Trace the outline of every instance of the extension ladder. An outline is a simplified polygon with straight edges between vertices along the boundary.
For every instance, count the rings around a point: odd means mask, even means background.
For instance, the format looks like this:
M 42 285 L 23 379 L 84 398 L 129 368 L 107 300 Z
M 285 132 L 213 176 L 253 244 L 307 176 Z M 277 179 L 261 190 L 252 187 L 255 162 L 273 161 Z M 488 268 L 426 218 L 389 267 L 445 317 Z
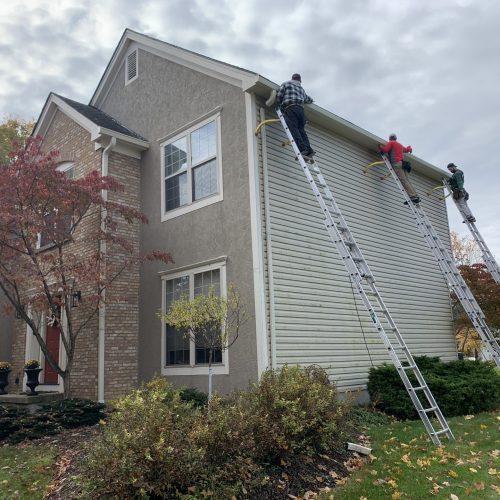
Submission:
M 375 280 L 324 178 L 317 163 L 311 159 L 312 172 L 297 146 L 281 111 L 277 109 L 277 114 L 291 145 L 324 214 L 324 224 L 346 267 L 351 281 L 361 298 L 370 316 L 374 326 L 378 332 L 431 439 L 436 446 L 441 444 L 439 436 L 444 435 L 450 440 L 454 440 L 454 436 L 413 358 L 403 338 L 381 296 L 375 284 Z M 414 386 L 407 373 L 412 371 L 418 383 Z M 391 332 L 397 342 L 391 342 L 387 332 Z M 433 414 L 436 418 L 439 427 L 430 419 Z M 423 404 L 421 399 L 426 400 Z
M 479 231 L 473 222 L 468 221 L 466 216 L 457 202 L 457 200 L 453 199 L 464 220 L 464 222 L 469 228 L 476 243 L 481 251 L 483 260 L 488 270 L 495 281 L 495 282 L 500 284 L 500 268 L 493 255 L 487 246 Z M 447 190 L 449 195 L 452 195 L 452 191 L 448 182 L 447 179 L 443 178 L 443 185 L 446 191 Z
M 484 314 L 469 288 L 460 273 L 453 260 L 450 252 L 446 249 L 434 228 L 420 205 L 412 203 L 409 196 L 401 183 L 390 162 L 386 156 L 382 155 L 383 160 L 408 205 L 413 213 L 417 226 L 438 262 L 440 268 L 449 285 L 461 303 L 464 309 L 483 342 L 486 347 L 487 351 L 498 366 L 500 366 L 500 347 L 486 323 Z

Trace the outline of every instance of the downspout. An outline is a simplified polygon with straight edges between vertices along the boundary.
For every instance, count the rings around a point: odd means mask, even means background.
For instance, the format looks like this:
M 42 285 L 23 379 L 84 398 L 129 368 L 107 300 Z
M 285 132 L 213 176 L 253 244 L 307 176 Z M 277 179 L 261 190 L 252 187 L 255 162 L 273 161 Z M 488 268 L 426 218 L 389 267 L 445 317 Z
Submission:
M 104 394 L 105 362 L 105 326 L 106 306 L 105 304 L 106 290 L 103 290 L 99 307 L 98 318 L 99 329 L 98 342 L 98 401 L 104 404 L 105 400 Z M 110 142 L 103 151 L 102 155 L 101 170 L 101 176 L 103 177 L 108 175 L 109 167 L 109 154 L 116 145 L 116 138 L 112 137 Z M 101 208 L 101 228 L 105 230 L 105 221 L 107 214 L 106 208 Z M 102 256 L 106 251 L 106 242 L 101 240 L 100 243 L 100 252 Z M 108 195 L 107 190 L 101 190 L 102 200 L 107 201 Z

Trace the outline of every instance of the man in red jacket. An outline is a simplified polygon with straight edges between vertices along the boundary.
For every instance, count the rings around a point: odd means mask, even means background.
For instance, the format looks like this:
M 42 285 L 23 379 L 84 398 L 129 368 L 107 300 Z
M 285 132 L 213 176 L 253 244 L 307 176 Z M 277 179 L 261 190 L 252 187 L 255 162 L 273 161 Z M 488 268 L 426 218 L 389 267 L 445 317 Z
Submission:
M 397 141 L 396 133 L 389 136 L 389 141 L 385 146 L 379 143 L 379 148 L 380 152 L 388 156 L 388 158 L 395 172 L 404 188 L 408 194 L 411 200 L 415 204 L 417 204 L 421 201 L 409 179 L 407 171 L 403 169 L 403 165 L 404 153 L 412 153 L 412 147 L 410 146 L 405 147 Z

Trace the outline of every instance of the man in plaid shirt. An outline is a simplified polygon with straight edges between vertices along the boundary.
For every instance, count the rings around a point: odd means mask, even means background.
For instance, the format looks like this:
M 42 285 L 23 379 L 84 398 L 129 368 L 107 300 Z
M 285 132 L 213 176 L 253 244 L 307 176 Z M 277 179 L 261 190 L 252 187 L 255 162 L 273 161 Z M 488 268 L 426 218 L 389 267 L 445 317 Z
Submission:
M 306 121 L 303 106 L 303 104 L 313 103 L 313 99 L 306 94 L 301 85 L 301 76 L 298 74 L 293 74 L 291 80 L 283 83 L 280 87 L 276 97 L 277 104 L 282 111 L 293 138 L 296 143 L 301 155 L 309 159 L 315 154 L 310 145 L 308 137 L 305 131 L 305 125 Z

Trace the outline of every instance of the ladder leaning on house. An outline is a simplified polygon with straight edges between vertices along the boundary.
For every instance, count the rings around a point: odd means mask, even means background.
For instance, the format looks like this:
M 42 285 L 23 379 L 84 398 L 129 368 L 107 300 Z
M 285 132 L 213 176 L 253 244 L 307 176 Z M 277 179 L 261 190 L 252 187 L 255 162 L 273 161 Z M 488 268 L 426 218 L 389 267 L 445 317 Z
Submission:
M 441 445 L 440 436 L 445 435 L 449 440 L 454 440 L 453 434 L 430 390 L 401 334 L 375 285 L 375 280 L 323 176 L 316 161 L 311 160 L 312 171 L 300 152 L 295 142 L 279 108 L 277 114 L 289 141 L 324 214 L 324 224 L 346 267 L 351 281 L 354 287 L 359 294 L 369 314 L 374 326 L 378 332 L 401 379 L 434 445 Z M 262 125 L 272 122 L 279 121 L 274 119 L 262 122 L 257 129 L 256 135 Z M 414 385 L 409 377 L 409 373 L 413 373 L 416 380 Z M 395 339 L 392 343 L 387 332 L 391 333 Z M 432 416 L 436 417 L 437 421 L 431 421 Z
M 496 283 L 500 284 L 500 268 L 493 255 L 487 246 L 484 240 L 474 222 L 470 222 L 467 218 L 461 207 L 455 199 L 453 199 L 457 207 L 469 229 L 476 243 L 480 249 L 484 263 L 492 276 Z M 448 196 L 452 194 L 450 186 L 447 179 L 443 178 L 443 187 L 448 192 Z
M 434 255 L 445 278 L 449 286 L 456 295 L 480 337 L 486 347 L 487 351 L 498 366 L 500 366 L 500 346 L 486 323 L 484 314 L 469 288 L 460 273 L 454 262 L 450 252 L 446 249 L 427 216 L 420 205 L 412 203 L 409 196 L 400 181 L 387 157 L 382 155 L 383 162 L 375 162 L 369 165 L 368 168 L 377 164 L 384 163 L 388 169 L 390 174 L 394 179 L 408 206 L 411 210 L 416 221 L 417 226 Z

